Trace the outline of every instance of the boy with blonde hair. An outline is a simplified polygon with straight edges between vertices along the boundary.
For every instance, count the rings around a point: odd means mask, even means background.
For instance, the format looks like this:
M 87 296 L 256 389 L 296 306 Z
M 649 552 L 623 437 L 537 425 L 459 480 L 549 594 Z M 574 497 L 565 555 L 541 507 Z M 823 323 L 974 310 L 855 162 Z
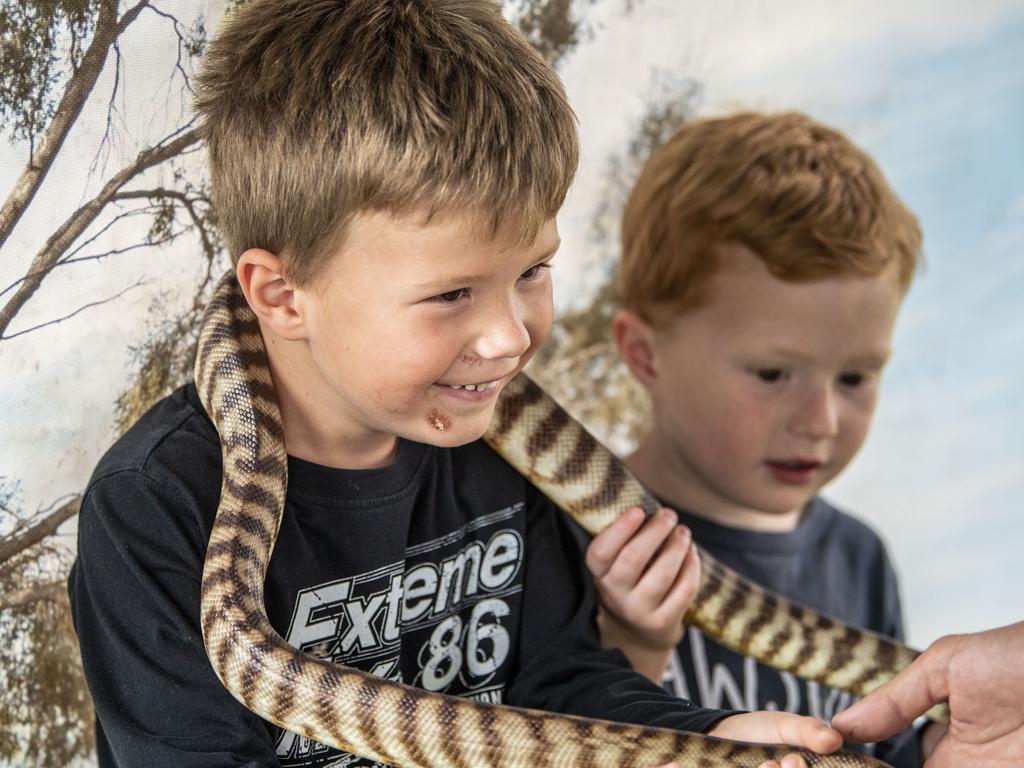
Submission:
M 578 148 L 575 121 L 556 75 L 488 0 L 251 0 L 227 20 L 205 57 L 197 94 L 218 214 L 240 286 L 259 321 L 283 421 L 289 481 L 284 517 L 266 579 L 266 609 L 273 627 L 293 645 L 390 679 L 453 695 L 757 740 L 790 741 L 826 752 L 839 746 L 838 734 L 810 718 L 704 710 L 671 697 L 632 670 L 622 655 L 599 648 L 588 581 L 560 512 L 480 440 L 503 385 L 523 367 L 549 332 L 552 312 L 549 264 L 560 243 L 554 218 L 575 172 Z M 261 721 L 217 682 L 204 650 L 199 619 L 201 572 L 222 478 L 218 437 L 191 384 L 158 403 L 101 459 L 84 496 L 70 591 L 86 675 L 96 708 L 100 766 L 319 766 L 367 763 Z
M 592 542 L 586 557 L 604 607 L 600 620 L 605 645 L 623 648 L 635 666 L 679 696 L 706 706 L 785 710 L 827 719 L 850 703 L 849 696 L 762 666 L 681 625 L 696 588 L 700 561 L 691 538 L 724 564 L 771 590 L 852 625 L 901 639 L 902 621 L 896 578 L 882 542 L 867 526 L 830 505 L 817 493 L 844 469 L 862 445 L 870 424 L 898 310 L 919 262 L 921 235 L 916 219 L 899 200 L 872 159 L 840 133 L 801 114 L 743 113 L 688 123 L 651 155 L 636 183 L 623 215 L 620 280 L 623 308 L 613 321 L 613 334 L 624 362 L 650 395 L 653 408 L 652 428 L 626 462 L 646 486 L 679 515 L 665 509 L 648 522 L 634 509 Z M 912 733 L 879 748 L 879 756 L 898 765 L 919 765 L 918 745 Z M 931 730 L 925 748 L 942 731 Z

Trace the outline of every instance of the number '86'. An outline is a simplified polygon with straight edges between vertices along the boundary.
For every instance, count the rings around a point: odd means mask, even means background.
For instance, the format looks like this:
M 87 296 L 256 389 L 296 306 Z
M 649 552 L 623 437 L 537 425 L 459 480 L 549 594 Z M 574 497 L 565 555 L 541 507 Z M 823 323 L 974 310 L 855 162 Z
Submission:
M 474 607 L 464 632 L 462 618 L 457 615 L 448 617 L 437 626 L 431 636 L 426 649 L 428 657 L 422 668 L 421 686 L 428 691 L 438 691 L 446 688 L 465 666 L 470 677 L 477 678 L 489 676 L 503 664 L 509 654 L 510 642 L 508 631 L 499 622 L 509 614 L 509 608 L 503 600 L 491 598 L 482 601 Z

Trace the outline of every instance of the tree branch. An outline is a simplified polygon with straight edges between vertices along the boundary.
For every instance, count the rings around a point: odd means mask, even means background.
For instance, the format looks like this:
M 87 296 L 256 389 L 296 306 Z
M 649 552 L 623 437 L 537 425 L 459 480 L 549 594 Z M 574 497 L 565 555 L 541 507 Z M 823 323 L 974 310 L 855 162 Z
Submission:
M 136 18 L 149 1 L 142 0 L 117 20 L 117 0 L 102 0 L 93 39 L 78 68 L 71 77 L 53 117 L 42 138 L 0 210 L 0 248 L 4 243 L 34 197 L 73 125 L 77 119 L 103 68 L 110 47 L 117 38 Z
M 113 249 L 103 252 L 77 258 L 76 255 L 92 244 L 109 229 L 120 221 L 132 217 L 153 214 L 153 206 L 144 206 L 123 212 L 114 217 L 92 236 L 78 244 L 75 248 L 61 257 L 49 270 L 52 271 L 59 267 L 87 261 L 98 260 L 108 256 L 117 255 L 133 250 L 163 245 L 170 242 L 183 233 L 176 233 L 169 238 L 139 243 L 122 249 Z M 29 272 L 15 280 L 0 291 L 0 298 L 14 290 L 36 273 Z
M 0 563 L 5 562 L 16 555 L 41 541 L 55 532 L 60 525 L 68 519 L 78 514 L 81 504 L 81 495 L 76 496 L 40 521 L 24 531 L 5 540 L 0 540 Z
M 26 587 L 9 591 L 0 596 L 0 611 L 7 609 L 23 606 L 45 600 L 55 602 L 67 601 L 67 587 L 65 581 L 50 581 L 36 584 Z
M 182 49 L 186 44 L 186 39 L 181 29 L 181 24 L 178 18 L 172 14 L 164 11 L 153 5 L 149 9 L 157 15 L 171 21 L 178 40 L 177 51 L 177 58 L 175 64 L 175 69 L 179 72 L 182 77 L 185 87 L 189 92 L 193 92 L 189 76 L 182 64 Z
M 63 254 L 113 198 L 123 185 L 143 171 L 179 154 L 200 139 L 198 129 L 191 129 L 169 143 L 157 145 L 141 152 L 133 163 L 127 166 L 110 179 L 97 196 L 76 211 L 54 232 L 34 258 L 26 279 L 0 311 L 0 339 L 5 338 L 4 334 L 11 321 L 38 288 L 45 277 L 58 262 Z
M 138 287 L 143 284 L 143 280 L 139 279 L 134 284 L 123 289 L 116 294 L 105 299 L 87 303 L 67 314 L 38 324 L 11 334 L 5 335 L 0 335 L 0 341 L 12 339 L 21 336 L 48 326 L 58 324 L 73 317 L 90 308 L 108 303 L 115 300 L 134 288 Z
M 183 191 L 164 188 L 157 188 L 150 190 L 135 190 L 120 192 L 115 195 L 113 199 L 119 200 L 138 199 L 170 199 L 177 200 L 185 208 L 198 232 L 205 255 L 212 259 L 216 252 L 216 248 L 210 240 L 205 220 L 196 209 L 195 201 L 206 198 L 190 196 Z
M 187 231 L 181 230 L 156 240 L 138 243 L 121 248 L 117 248 L 84 256 L 63 258 L 54 268 L 92 261 L 101 261 L 108 258 L 118 256 L 138 250 L 159 247 L 172 242 Z

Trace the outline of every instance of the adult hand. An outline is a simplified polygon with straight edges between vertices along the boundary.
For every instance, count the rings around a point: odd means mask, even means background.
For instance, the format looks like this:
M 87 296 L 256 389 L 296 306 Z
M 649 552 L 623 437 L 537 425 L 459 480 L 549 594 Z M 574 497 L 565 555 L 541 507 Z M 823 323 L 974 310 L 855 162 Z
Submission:
M 896 733 L 936 704 L 948 701 L 950 712 L 949 727 L 926 760 L 923 768 L 1007 768 L 1024 765 L 1024 622 L 975 634 L 948 636 L 937 641 L 903 672 L 833 719 L 832 726 L 852 742 L 875 742 Z

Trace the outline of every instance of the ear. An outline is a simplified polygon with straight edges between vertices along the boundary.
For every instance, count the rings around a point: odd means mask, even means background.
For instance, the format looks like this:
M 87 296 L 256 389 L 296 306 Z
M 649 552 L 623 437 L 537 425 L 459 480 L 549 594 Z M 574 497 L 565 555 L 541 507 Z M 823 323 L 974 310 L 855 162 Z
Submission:
M 612 328 L 613 336 L 621 357 L 632 373 L 649 390 L 657 377 L 655 362 L 654 332 L 649 323 L 630 310 L 620 310 L 613 319 Z
M 302 315 L 297 309 L 295 298 L 295 288 L 284 275 L 284 264 L 277 255 L 261 249 L 249 249 L 240 256 L 236 269 L 237 278 L 248 303 L 263 325 L 267 326 L 278 336 L 287 340 L 297 340 L 305 337 L 305 329 Z

